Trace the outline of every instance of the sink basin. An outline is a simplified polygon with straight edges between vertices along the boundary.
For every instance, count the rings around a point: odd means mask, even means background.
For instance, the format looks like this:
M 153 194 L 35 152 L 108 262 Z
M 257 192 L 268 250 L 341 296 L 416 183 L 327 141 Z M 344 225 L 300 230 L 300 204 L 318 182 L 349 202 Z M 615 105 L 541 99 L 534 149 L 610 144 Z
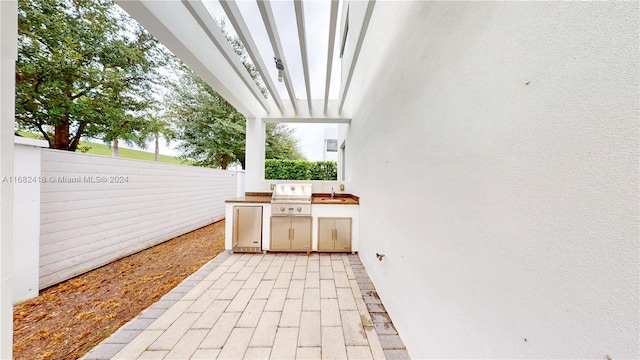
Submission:
M 325 202 L 333 202 L 337 203 L 344 202 L 348 199 L 342 198 L 330 198 L 326 197 L 328 198 L 320 198 L 320 201 Z

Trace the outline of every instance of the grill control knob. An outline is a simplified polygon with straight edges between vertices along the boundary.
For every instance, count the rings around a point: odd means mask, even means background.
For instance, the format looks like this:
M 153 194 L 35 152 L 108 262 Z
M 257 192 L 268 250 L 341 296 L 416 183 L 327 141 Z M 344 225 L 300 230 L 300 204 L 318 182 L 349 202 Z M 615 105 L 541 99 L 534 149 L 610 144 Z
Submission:
M 283 212 L 285 211 L 285 207 L 280 207 L 280 211 Z
M 297 207 L 297 211 L 300 212 L 301 212 L 302 208 L 301 207 Z

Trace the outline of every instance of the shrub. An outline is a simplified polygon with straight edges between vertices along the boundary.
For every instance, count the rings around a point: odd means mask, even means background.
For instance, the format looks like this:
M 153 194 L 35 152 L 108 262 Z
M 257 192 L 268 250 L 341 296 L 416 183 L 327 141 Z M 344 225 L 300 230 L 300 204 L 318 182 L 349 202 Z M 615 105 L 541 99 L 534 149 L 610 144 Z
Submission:
M 90 149 L 91 151 L 91 146 L 87 145 L 78 145 L 76 150 L 82 153 L 87 153 Z
M 265 162 L 265 179 L 270 180 L 337 180 L 337 166 L 336 162 L 328 161 L 323 161 L 311 162 L 303 160 L 289 160 L 267 159 Z

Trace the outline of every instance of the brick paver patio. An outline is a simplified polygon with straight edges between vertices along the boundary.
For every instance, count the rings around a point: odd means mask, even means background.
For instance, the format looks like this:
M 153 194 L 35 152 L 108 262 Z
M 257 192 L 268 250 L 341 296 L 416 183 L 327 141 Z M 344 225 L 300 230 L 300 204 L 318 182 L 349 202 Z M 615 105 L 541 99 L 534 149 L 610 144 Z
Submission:
M 409 359 L 408 354 L 357 255 L 337 254 L 235 254 L 223 253 L 195 273 L 169 293 L 87 354 L 84 359 L 333 359 Z

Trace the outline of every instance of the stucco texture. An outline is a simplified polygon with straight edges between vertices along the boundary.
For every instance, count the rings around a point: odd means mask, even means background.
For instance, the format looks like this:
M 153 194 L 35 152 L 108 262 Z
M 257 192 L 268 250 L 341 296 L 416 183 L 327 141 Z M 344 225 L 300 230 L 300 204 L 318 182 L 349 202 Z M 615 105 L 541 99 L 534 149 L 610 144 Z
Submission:
M 351 191 L 360 196 L 360 256 L 413 358 L 638 358 L 639 321 L 638 142 L 639 60 L 638 3 L 440 3 L 414 2 L 377 2 L 349 95 L 346 110 L 354 115 L 346 139 Z M 383 261 L 376 260 L 375 252 L 387 254 Z

